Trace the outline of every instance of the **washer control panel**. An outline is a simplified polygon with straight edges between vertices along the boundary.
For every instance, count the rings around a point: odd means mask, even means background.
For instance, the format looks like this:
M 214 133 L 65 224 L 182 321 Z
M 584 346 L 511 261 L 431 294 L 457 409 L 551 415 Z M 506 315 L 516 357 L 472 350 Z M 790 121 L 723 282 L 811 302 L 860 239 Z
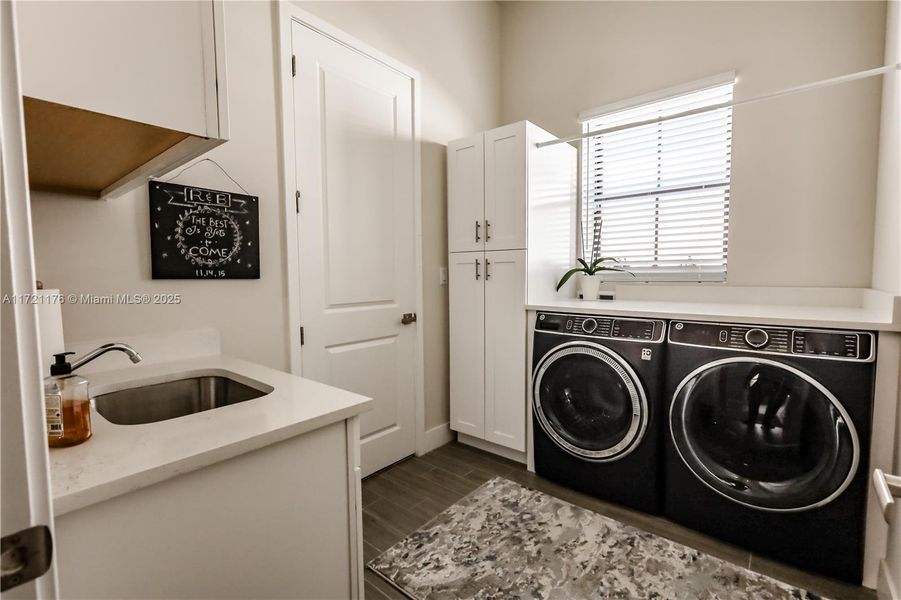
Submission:
M 650 342 L 662 342 L 665 330 L 665 323 L 661 320 L 623 318 L 538 312 L 535 331 L 550 331 L 558 333 L 600 338 L 616 338 Z
M 773 354 L 788 354 L 844 360 L 871 360 L 874 338 L 873 333 L 830 330 L 819 330 L 730 324 L 675 321 L 670 326 L 669 339 L 671 343 L 703 347 L 762 352 Z

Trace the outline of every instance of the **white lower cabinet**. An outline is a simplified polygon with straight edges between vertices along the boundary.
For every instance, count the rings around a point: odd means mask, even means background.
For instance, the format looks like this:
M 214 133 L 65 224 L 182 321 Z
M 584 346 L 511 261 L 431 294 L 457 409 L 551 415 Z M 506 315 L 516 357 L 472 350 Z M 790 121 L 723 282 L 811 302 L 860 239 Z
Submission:
M 54 541 L 61 599 L 120 599 L 173 598 L 209 599 L 363 598 L 362 513 L 359 485 L 359 425 L 355 416 L 163 481 L 55 517 Z
M 485 321 L 484 278 L 485 252 L 462 252 L 450 254 L 449 271 L 449 339 L 450 349 L 449 362 L 450 384 L 450 423 L 453 430 L 480 438 L 485 436 L 485 383 L 484 361 L 485 355 L 484 330 Z
M 526 450 L 526 335 L 525 312 L 526 250 L 503 251 L 451 253 L 449 264 L 450 304 L 450 420 L 452 430 L 521 452 Z
M 526 273 L 525 259 L 526 250 L 486 252 L 485 305 L 485 374 L 485 440 L 522 452 L 526 451 L 526 313 L 525 309 Z

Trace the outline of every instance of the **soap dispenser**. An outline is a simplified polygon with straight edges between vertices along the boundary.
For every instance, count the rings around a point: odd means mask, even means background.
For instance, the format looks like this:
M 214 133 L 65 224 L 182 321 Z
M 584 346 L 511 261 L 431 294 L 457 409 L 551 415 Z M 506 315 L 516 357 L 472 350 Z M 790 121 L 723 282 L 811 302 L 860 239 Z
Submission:
M 87 379 L 72 373 L 72 365 L 66 360 L 66 356 L 75 352 L 54 353 L 55 363 L 50 366 L 50 376 L 44 379 L 44 390 L 48 443 L 50 447 L 64 447 L 77 445 L 89 439 L 92 434 L 90 406 L 89 383 Z

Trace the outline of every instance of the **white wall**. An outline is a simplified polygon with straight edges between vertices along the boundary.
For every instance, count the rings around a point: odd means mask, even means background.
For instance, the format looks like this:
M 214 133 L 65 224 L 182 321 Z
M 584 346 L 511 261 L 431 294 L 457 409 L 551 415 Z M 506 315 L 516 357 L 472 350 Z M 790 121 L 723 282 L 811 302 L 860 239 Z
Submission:
M 37 273 L 46 286 L 73 293 L 180 292 L 185 297 L 182 305 L 141 307 L 66 305 L 63 311 L 66 340 L 113 339 L 119 336 L 212 326 L 221 330 L 223 352 L 281 369 L 289 368 L 283 226 L 281 220 L 279 130 L 277 116 L 272 5 L 265 2 L 227 2 L 225 8 L 231 140 L 208 154 L 223 165 L 232 176 L 260 199 L 261 280 L 198 281 L 152 280 L 150 274 L 147 193 L 143 189 L 105 202 L 35 193 L 33 201 Z M 447 288 L 438 285 L 438 266 L 446 264 L 445 142 L 499 124 L 499 7 L 494 3 L 362 3 L 308 4 L 302 6 L 376 48 L 419 70 L 423 77 L 422 116 L 423 141 L 422 162 L 425 303 L 426 427 L 448 421 L 447 346 Z M 234 186 L 206 162 L 177 181 L 230 190 Z
M 271 7 L 267 4 L 228 3 L 225 8 L 231 140 L 208 154 L 260 200 L 261 280 L 201 281 L 151 280 L 150 273 L 149 211 L 146 187 L 106 201 L 37 193 L 32 196 L 37 276 L 48 288 L 59 288 L 65 293 L 107 293 L 178 292 L 184 296 L 180 306 L 111 306 L 67 305 L 62 308 L 66 341 L 94 340 L 172 330 L 214 327 L 220 330 L 224 352 L 280 369 L 288 368 L 286 289 L 283 262 L 283 228 L 281 223 L 279 161 Z M 176 181 L 230 190 L 235 188 L 212 164 L 203 163 Z
M 527 118 L 559 135 L 580 132 L 577 115 L 580 111 L 734 69 L 737 73 L 736 100 L 780 88 L 878 66 L 883 58 L 884 2 L 503 2 L 502 7 L 502 121 Z M 735 109 L 728 282 L 733 285 L 810 286 L 870 286 L 871 273 L 880 82 L 873 80 Z

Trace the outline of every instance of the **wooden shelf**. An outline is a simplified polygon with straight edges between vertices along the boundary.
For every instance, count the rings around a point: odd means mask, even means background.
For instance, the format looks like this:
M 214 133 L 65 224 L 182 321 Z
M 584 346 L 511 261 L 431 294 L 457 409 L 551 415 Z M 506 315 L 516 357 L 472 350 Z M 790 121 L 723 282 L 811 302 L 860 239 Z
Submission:
M 111 188 L 118 187 L 134 173 L 136 178 L 146 171 L 146 165 L 160 162 L 159 157 L 165 153 L 173 154 L 173 148 L 181 144 L 195 149 L 209 142 L 204 138 L 197 138 L 186 133 L 25 96 L 23 100 L 29 179 L 31 189 L 36 190 L 61 192 L 83 196 L 100 197 Z M 185 160 L 168 161 L 170 169 L 177 165 L 172 162 L 185 162 L 197 154 L 196 150 L 185 153 Z M 198 143 L 191 143 L 190 137 Z

